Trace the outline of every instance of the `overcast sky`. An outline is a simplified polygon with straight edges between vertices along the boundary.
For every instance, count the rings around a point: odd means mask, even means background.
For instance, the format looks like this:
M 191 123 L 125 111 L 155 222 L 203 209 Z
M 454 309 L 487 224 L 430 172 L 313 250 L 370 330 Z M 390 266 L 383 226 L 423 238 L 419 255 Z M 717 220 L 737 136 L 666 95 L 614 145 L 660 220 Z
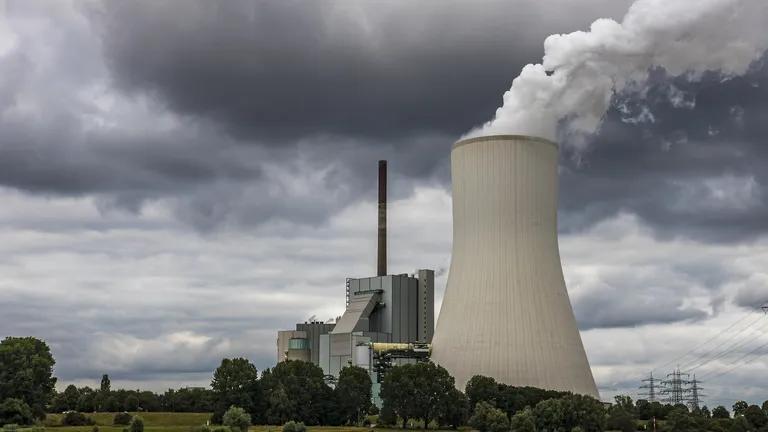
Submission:
M 314 315 L 323 320 L 343 313 L 345 277 L 367 277 L 375 272 L 376 160 L 390 160 L 390 271 L 398 273 L 433 267 L 438 273 L 438 306 L 446 280 L 451 248 L 450 146 L 459 136 L 492 117 L 510 83 L 525 64 L 540 61 L 547 34 L 585 29 L 596 17 L 622 18 L 629 0 L 406 1 L 227 1 L 0 1 L 0 335 L 43 337 L 53 349 L 60 388 L 70 383 L 96 385 L 102 373 L 109 373 L 114 387 L 162 389 L 207 384 L 222 357 L 247 356 L 260 370 L 275 364 L 275 332 Z M 615 95 L 602 127 L 579 154 L 565 147 L 561 155 L 560 248 L 569 291 L 595 377 L 603 397 L 635 391 L 641 377 L 747 316 L 732 353 L 699 368 L 710 404 L 768 400 L 765 318 L 755 312 L 768 296 L 768 56 L 737 79 L 710 72 L 696 82 L 655 70 L 648 88 Z M 683 367 L 695 365 L 695 354 L 678 361 Z M 673 364 L 657 369 L 656 376 L 669 372 Z

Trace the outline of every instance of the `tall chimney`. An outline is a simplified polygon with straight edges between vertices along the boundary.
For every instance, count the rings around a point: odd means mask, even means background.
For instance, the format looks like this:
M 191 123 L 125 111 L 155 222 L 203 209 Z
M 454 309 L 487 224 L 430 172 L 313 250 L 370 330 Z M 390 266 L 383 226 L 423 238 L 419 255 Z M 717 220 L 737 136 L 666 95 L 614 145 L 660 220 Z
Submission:
M 377 276 L 385 276 L 387 273 L 387 217 L 387 211 L 386 207 L 387 195 L 387 160 L 379 160 L 378 165 L 378 243 L 377 266 Z

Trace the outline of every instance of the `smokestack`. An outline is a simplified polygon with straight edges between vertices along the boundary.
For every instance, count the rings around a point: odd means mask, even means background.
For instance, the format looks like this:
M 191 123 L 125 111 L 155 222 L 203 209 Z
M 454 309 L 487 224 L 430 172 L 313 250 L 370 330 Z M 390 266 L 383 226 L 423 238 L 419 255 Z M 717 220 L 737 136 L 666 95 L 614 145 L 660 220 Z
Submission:
M 377 276 L 385 276 L 387 273 L 387 222 L 387 211 L 386 207 L 387 195 L 387 160 L 379 160 L 378 165 L 378 242 L 377 265 Z

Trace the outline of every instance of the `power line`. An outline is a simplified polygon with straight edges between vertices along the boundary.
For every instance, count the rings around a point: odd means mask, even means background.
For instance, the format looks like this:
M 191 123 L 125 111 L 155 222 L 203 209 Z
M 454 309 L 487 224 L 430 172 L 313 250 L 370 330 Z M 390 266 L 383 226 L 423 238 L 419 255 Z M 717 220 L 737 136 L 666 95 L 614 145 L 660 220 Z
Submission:
M 751 355 L 757 352 L 763 348 L 768 347 L 768 341 L 764 344 L 759 346 L 753 350 L 747 353 L 735 361 L 732 367 L 722 372 L 712 375 L 712 373 L 705 374 L 703 377 L 708 377 L 711 381 L 711 379 L 716 378 L 729 373 L 739 367 L 744 366 L 756 360 L 760 356 L 757 356 L 740 365 L 738 363 L 742 360 Z
M 697 345 L 692 348 L 682 355 L 667 362 L 654 368 L 654 371 L 665 367 L 675 363 L 683 359 L 690 354 L 699 349 L 718 338 L 720 336 L 748 318 L 752 316 L 757 311 L 751 310 L 742 317 L 704 342 Z
M 686 368 L 686 372 L 691 372 L 715 360 L 720 359 L 744 346 L 754 339 L 750 337 L 750 333 L 746 333 L 744 338 L 734 340 L 728 347 L 708 359 L 707 358 L 708 355 L 714 352 L 727 341 L 727 340 L 720 344 L 714 349 L 710 351 L 705 355 L 701 357 L 695 362 L 691 363 L 693 366 Z M 737 336 L 747 330 L 752 328 L 753 332 L 757 329 L 751 325 L 756 324 L 761 320 L 757 320 L 735 335 Z M 766 321 L 759 329 L 765 329 L 768 324 Z M 764 318 L 760 315 L 760 319 Z

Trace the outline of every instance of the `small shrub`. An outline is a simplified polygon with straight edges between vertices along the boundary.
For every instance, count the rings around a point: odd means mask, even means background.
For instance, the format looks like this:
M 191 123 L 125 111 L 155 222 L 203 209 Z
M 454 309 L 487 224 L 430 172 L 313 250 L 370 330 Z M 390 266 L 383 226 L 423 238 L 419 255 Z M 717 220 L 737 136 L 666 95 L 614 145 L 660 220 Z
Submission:
M 126 412 L 121 412 L 123 413 L 118 413 L 114 415 L 113 421 L 113 425 L 126 425 L 126 426 L 130 424 L 133 417 L 132 415 Z
M 17 432 L 19 428 L 20 427 L 16 424 L 6 424 L 4 425 L 3 426 L 3 432 Z
M 99 427 L 96 425 L 94 425 L 91 432 L 99 432 Z
M 306 432 L 306 427 L 303 422 L 302 422 L 288 421 L 290 422 L 285 423 L 282 429 L 282 432 Z
M 143 420 L 142 418 L 138 416 L 134 416 L 131 421 L 129 425 L 128 430 L 130 432 L 143 432 L 144 430 L 144 425 Z
M 61 421 L 61 426 L 84 426 L 93 425 L 94 421 L 89 417 L 85 416 L 83 413 L 75 411 L 68 411 L 64 416 Z
M 223 425 L 227 426 L 234 431 L 246 432 L 251 423 L 251 416 L 243 409 L 232 405 L 225 413 L 223 416 Z

